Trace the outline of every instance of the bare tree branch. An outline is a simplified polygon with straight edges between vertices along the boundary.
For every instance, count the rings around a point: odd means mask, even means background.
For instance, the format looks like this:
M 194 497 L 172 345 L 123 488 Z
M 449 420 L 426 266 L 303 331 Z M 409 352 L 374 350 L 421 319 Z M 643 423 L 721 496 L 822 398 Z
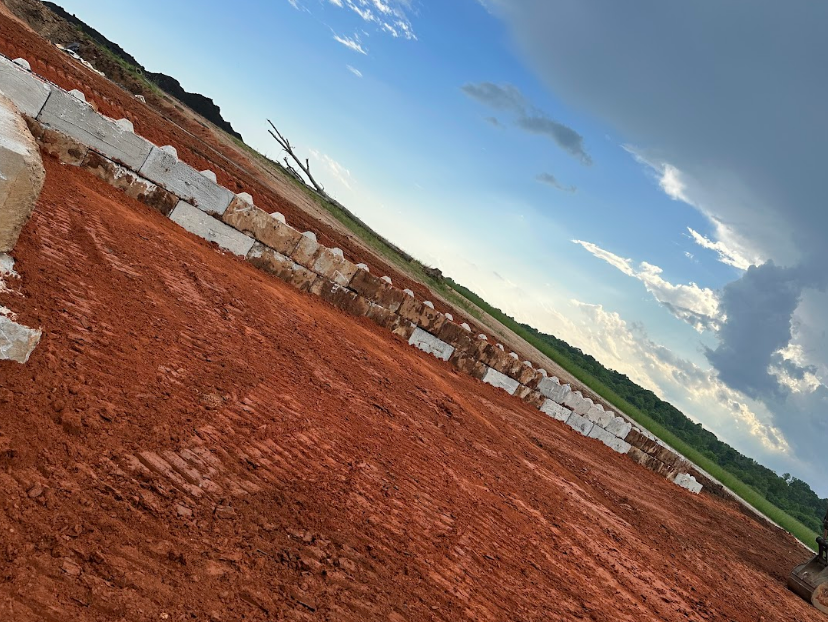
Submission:
M 270 134 L 297 165 L 309 180 L 309 184 L 320 194 L 327 198 L 330 198 L 323 186 L 316 181 L 312 175 L 310 169 L 309 159 L 306 158 L 304 164 L 296 155 L 288 139 L 283 136 L 269 118 L 267 121 L 273 130 L 267 130 Z M 288 161 L 287 157 L 285 157 L 288 171 L 298 179 L 306 183 L 296 170 L 292 168 Z

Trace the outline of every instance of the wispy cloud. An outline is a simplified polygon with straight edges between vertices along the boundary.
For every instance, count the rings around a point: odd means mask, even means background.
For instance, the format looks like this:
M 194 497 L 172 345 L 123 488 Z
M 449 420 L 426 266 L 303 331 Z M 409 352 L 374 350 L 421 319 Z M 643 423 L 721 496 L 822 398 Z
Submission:
M 388 33 L 395 38 L 402 38 L 415 41 L 417 38 L 412 27 L 410 15 L 412 11 L 410 0 L 329 0 L 330 3 L 342 8 L 347 8 L 366 22 L 375 24 L 379 31 Z
M 688 230 L 694 242 L 703 248 L 715 251 L 720 261 L 725 264 L 729 265 L 741 270 L 747 270 L 753 263 L 751 260 L 743 256 L 738 250 L 728 247 L 726 243 L 722 241 L 715 242 L 697 232 L 693 229 L 688 227 Z
M 509 84 L 500 85 L 485 81 L 478 83 L 469 83 L 462 86 L 461 90 L 468 96 L 476 101 L 493 109 L 515 113 L 515 126 L 529 133 L 547 138 L 559 147 L 586 165 L 592 165 L 592 158 L 585 149 L 583 136 L 570 127 L 552 118 L 545 112 L 532 105 L 518 88 Z
M 611 265 L 626 275 L 641 281 L 650 294 L 675 317 L 686 322 L 699 332 L 706 330 L 718 331 L 724 318 L 719 308 L 719 298 L 717 293 L 711 289 L 699 287 L 696 283 L 682 284 L 674 284 L 667 281 L 662 277 L 663 270 L 659 267 L 643 261 L 636 267 L 631 259 L 621 257 L 592 243 L 580 240 L 571 240 L 593 255 Z
M 573 185 L 567 186 L 561 183 L 552 173 L 545 172 L 536 176 L 536 181 L 543 183 L 565 192 L 573 193 L 578 189 Z
M 347 69 L 354 75 L 359 78 L 360 78 L 364 77 L 361 71 L 355 68 L 350 65 L 346 65 Z
M 357 34 L 353 38 L 349 37 L 343 37 L 334 33 L 334 40 L 340 43 L 346 47 L 354 51 L 367 56 L 367 51 L 362 45 Z

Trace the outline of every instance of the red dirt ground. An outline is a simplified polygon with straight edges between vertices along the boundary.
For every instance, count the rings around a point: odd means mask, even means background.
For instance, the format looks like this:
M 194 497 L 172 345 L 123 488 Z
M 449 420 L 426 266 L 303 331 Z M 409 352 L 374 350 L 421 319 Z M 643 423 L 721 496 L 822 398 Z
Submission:
M 0 11 L 0 52 L 11 58 L 22 57 L 29 61 L 33 71 L 67 90 L 80 89 L 101 113 L 116 119 L 127 118 L 133 122 L 136 133 L 159 145 L 173 145 L 181 159 L 199 170 L 210 169 L 216 172 L 219 183 L 236 192 L 251 192 L 257 206 L 268 212 L 278 211 L 284 214 L 289 224 L 301 231 L 312 230 L 324 246 L 341 248 L 347 258 L 355 263 L 366 262 L 375 274 L 391 276 L 396 287 L 412 289 L 420 300 L 434 300 L 439 311 L 448 311 L 424 285 L 411 279 L 380 258 L 368 255 L 368 251 L 354 238 L 311 216 L 281 195 L 285 187 L 275 187 L 273 179 L 264 180 L 256 173 L 258 169 L 245 152 L 217 139 L 212 129 L 196 121 L 193 115 L 166 105 L 162 116 L 157 110 L 140 102 L 116 84 L 88 70 L 4 11 Z M 450 310 L 458 321 L 467 321 L 474 327 L 475 322 L 456 310 Z
M 823 621 L 824 617 L 785 589 L 785 576 L 805 555 L 792 538 L 759 523 L 717 498 L 690 494 L 500 391 L 465 376 L 364 320 L 357 320 L 218 251 L 86 173 L 46 158 L 47 184 L 14 254 L 21 279 L 10 284 L 18 293 L 0 295 L 0 303 L 18 312 L 21 323 L 42 327 L 45 335 L 27 365 L 0 363 L 0 621 L 368 620 L 615 621 Z

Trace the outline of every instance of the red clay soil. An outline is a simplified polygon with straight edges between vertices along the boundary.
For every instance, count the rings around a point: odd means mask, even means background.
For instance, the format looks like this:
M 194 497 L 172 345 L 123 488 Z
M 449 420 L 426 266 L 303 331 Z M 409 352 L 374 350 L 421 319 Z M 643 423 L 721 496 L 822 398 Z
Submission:
M 693 495 L 516 400 L 414 349 L 366 320 L 355 320 L 189 235 L 168 220 L 85 173 L 46 158 L 47 184 L 14 254 L 21 277 L 0 300 L 27 325 L 43 327 L 42 341 L 27 364 L 0 363 L 0 621 L 368 620 L 613 621 L 824 621 L 824 617 L 785 589 L 788 570 L 807 556 L 790 537 L 764 526 L 715 497 Z
M 424 285 L 411 279 L 377 256 L 368 257 L 366 249 L 349 236 L 316 219 L 278 194 L 272 184 L 265 184 L 253 171 L 257 170 L 247 154 L 215 138 L 214 130 L 194 120 L 194 113 L 185 113 L 167 105 L 161 114 L 151 106 L 142 103 L 116 84 L 90 71 L 5 12 L 0 12 L 0 52 L 11 58 L 22 57 L 29 61 L 33 71 L 67 90 L 80 89 L 101 113 L 116 119 L 126 118 L 133 122 L 136 133 L 159 145 L 173 145 L 181 159 L 199 170 L 210 169 L 216 173 L 218 182 L 235 192 L 250 192 L 257 206 L 270 213 L 278 211 L 284 214 L 289 224 L 301 231 L 314 231 L 322 245 L 341 248 L 347 258 L 355 263 L 367 263 L 375 274 L 390 276 L 397 287 L 412 289 L 420 300 L 437 300 L 437 309 L 443 312 L 448 311 Z M 457 320 L 476 324 L 462 313 L 451 309 Z

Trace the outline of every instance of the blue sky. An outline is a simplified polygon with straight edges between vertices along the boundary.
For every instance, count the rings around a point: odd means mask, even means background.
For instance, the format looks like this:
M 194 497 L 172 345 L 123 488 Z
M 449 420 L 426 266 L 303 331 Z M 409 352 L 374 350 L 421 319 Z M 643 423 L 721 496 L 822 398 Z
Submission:
M 231 5 L 214 1 L 62 0 L 62 5 L 124 47 L 149 69 L 175 75 L 186 89 L 212 97 L 247 142 L 268 155 L 280 156 L 264 125 L 268 117 L 299 147 L 329 191 L 390 239 L 477 292 L 512 315 L 563 338 L 661 395 L 736 447 L 779 472 L 792 472 L 825 496 L 828 486 L 818 479 L 828 466 L 826 409 L 828 368 L 825 283 L 818 269 L 828 227 L 822 228 L 820 147 L 828 137 L 824 114 L 812 103 L 828 96 L 817 58 L 825 58 L 825 6 L 796 0 L 782 6 L 769 0 L 735 0 L 726 7 L 704 0 L 685 6 L 641 0 L 623 4 L 608 0 L 239 0 Z

